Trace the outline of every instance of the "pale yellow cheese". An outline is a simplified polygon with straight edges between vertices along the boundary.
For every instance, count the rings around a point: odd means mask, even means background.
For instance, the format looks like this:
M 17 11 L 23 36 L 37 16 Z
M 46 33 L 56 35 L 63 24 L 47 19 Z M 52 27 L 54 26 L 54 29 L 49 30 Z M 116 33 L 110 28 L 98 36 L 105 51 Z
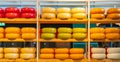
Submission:
M 15 59 L 19 58 L 19 54 L 17 53 L 5 53 L 5 56 L 3 56 L 7 59 Z
M 21 55 L 20 53 L 20 58 L 25 59 L 34 59 L 35 58 L 35 54 L 26 53 L 22 53 Z
M 85 8 L 77 7 L 71 9 L 71 13 L 85 13 L 86 12 Z
M 14 48 L 10 47 L 12 48 L 4 48 L 4 53 L 18 53 L 19 52 L 19 48 Z
M 86 18 L 86 14 L 84 13 L 76 13 L 72 15 L 72 18 L 81 19 L 85 19 Z
M 72 17 L 70 13 L 58 13 L 57 16 L 57 18 L 62 19 L 68 19 Z
M 53 13 L 42 13 L 42 18 L 45 19 L 55 19 L 56 17 L 57 16 Z
M 70 13 L 71 11 L 71 9 L 66 7 L 62 7 L 64 8 L 58 8 L 57 11 L 59 13 Z
M 51 7 L 46 7 L 42 8 L 42 13 L 56 13 L 56 9 Z

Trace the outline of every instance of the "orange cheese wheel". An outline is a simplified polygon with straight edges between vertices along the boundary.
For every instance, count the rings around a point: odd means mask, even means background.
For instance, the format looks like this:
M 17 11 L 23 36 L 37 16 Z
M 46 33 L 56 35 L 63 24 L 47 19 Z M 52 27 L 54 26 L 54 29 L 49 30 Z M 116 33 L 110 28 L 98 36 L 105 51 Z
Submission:
M 56 13 L 56 9 L 51 7 L 46 7 L 42 8 L 42 13 Z
M 53 54 L 54 53 L 54 49 L 52 48 L 42 48 L 41 50 L 41 54 Z
M 107 17 L 109 19 L 120 19 L 120 14 L 108 14 Z
M 54 59 L 54 54 L 40 54 L 40 59 Z
M 4 55 L 0 53 L 0 58 L 1 60 L 4 56 Z
M 100 27 L 95 27 L 97 28 L 92 28 L 90 29 L 90 33 L 104 33 L 105 31 L 105 29 Z
M 21 53 L 35 53 L 36 51 L 36 49 L 34 48 L 21 48 L 20 52 L 21 50 Z
M 5 56 L 3 56 L 7 59 L 15 59 L 19 58 L 19 54 L 17 53 L 5 53 Z
M 119 39 L 120 38 L 120 34 L 118 33 L 108 33 L 107 35 L 106 33 L 106 38 L 109 39 L 114 40 L 115 39 Z
M 120 13 L 120 8 L 111 8 L 107 10 L 107 14 L 119 13 Z
M 19 48 L 14 48 L 10 47 L 12 48 L 4 48 L 4 53 L 18 53 L 19 52 Z
M 69 49 L 67 48 L 57 48 L 56 50 L 55 48 L 55 53 L 58 54 L 68 54 L 69 53 Z
M 57 18 L 62 19 L 67 19 L 71 18 L 71 14 L 69 13 L 58 13 Z
M 11 39 L 13 39 L 20 38 L 20 34 L 14 33 L 8 33 L 10 34 L 6 34 L 6 38 Z
M 86 14 L 84 13 L 76 13 L 72 15 L 72 18 L 81 19 L 82 19 L 86 18 Z
M 119 33 L 120 32 L 119 28 L 106 28 L 105 31 L 105 33 Z
M 20 53 L 20 58 L 25 59 L 34 59 L 35 58 L 35 54 L 23 53 L 21 55 Z
M 20 31 L 20 28 L 18 27 L 7 27 L 5 30 L 6 33 L 18 33 L 19 35 Z
M 85 8 L 76 7 L 71 9 L 71 13 L 85 13 L 86 12 Z
M 23 39 L 35 39 L 36 38 L 36 34 L 34 33 L 23 33 L 22 36 Z
M 10 40 L 5 38 L 1 38 L 0 41 L 5 42 L 3 41 L 7 42 L 5 41 L 10 41 Z
M 53 13 L 43 13 L 42 16 L 43 19 L 52 19 L 56 18 L 56 15 Z
M 4 34 L 2 33 L 0 33 L 0 38 L 4 38 Z
M 55 58 L 58 59 L 68 59 L 69 58 L 69 54 L 55 54 Z
M 73 59 L 83 59 L 84 58 L 84 54 L 70 54 L 70 58 Z
M 84 49 L 82 48 L 71 48 L 70 51 L 71 54 L 80 54 L 84 53 Z
M 0 28 L 0 33 L 4 33 L 4 28 Z
M 36 29 L 33 27 L 25 27 L 21 29 L 21 32 L 24 33 L 36 33 Z
M 105 15 L 103 14 L 91 14 L 91 18 L 98 19 L 104 19 L 105 17 Z
M 105 34 L 101 33 L 93 33 L 95 34 L 91 34 L 91 39 L 97 40 L 101 40 L 105 39 Z
M 3 53 L 3 48 L 0 48 L 0 53 Z
M 92 8 L 90 12 L 92 14 L 104 14 L 105 10 L 104 8 Z
M 71 9 L 66 7 L 62 7 L 64 8 L 58 8 L 57 11 L 59 13 L 70 13 L 71 11 Z

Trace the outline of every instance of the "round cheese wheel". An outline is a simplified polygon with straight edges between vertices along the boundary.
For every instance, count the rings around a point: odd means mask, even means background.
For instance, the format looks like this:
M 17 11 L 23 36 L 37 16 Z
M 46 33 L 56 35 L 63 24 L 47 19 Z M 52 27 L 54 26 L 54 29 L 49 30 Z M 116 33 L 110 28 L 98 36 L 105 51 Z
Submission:
M 15 59 L 19 58 L 19 54 L 17 53 L 5 53 L 5 56 L 3 56 L 7 59 Z
M 55 48 L 55 53 L 58 54 L 68 54 L 69 53 L 69 49 L 67 48 L 57 48 L 56 50 Z
M 84 54 L 70 54 L 70 58 L 73 59 L 77 59 L 75 60 L 82 59 L 84 58 Z
M 55 58 L 58 59 L 68 59 L 69 58 L 69 54 L 55 54 Z
M 51 28 L 47 27 L 49 28 L 42 28 L 42 33 L 56 33 L 56 28 Z
M 52 19 L 56 18 L 56 15 L 53 13 L 43 13 L 42 16 L 43 19 Z
M 100 27 L 95 27 L 97 28 L 92 28 L 90 29 L 90 33 L 104 33 L 105 31 L 105 29 Z
M 6 34 L 6 38 L 11 39 L 13 39 L 20 38 L 20 34 L 10 33 L 8 34 Z
M 74 62 L 74 60 L 70 59 L 66 59 L 62 62 Z
M 40 54 L 40 59 L 54 59 L 54 54 Z
M 73 33 L 86 33 L 87 32 L 86 28 L 73 28 Z
M 21 32 L 24 33 L 36 33 L 36 29 L 33 27 L 25 27 L 21 29 Z
M 8 59 L 2 58 L 1 60 L 0 58 L 0 62 L 6 62 L 10 60 Z
M 86 14 L 84 13 L 76 13 L 72 15 L 72 18 L 81 19 L 82 19 L 86 18 Z
M 57 18 L 62 19 L 67 19 L 71 18 L 71 14 L 69 13 L 58 13 Z
M 36 34 L 34 33 L 23 33 L 22 36 L 23 39 L 35 39 L 36 38 Z
M 3 53 L 3 48 L 0 48 L 0 53 Z
M 4 33 L 4 28 L 0 28 L 0 33 Z
M 3 42 L 6 41 L 4 42 L 9 41 L 11 40 L 4 38 L 6 39 L 3 38 L 1 39 L 0 40 L 1 41 Z
M 120 34 L 118 33 L 108 33 L 110 34 L 106 34 L 106 38 L 112 40 L 119 39 L 120 38 Z
M 56 9 L 51 7 L 46 7 L 42 8 L 42 13 L 56 13 Z
M 3 57 L 3 54 L 0 53 L 0 59 L 4 58 Z
M 105 17 L 105 15 L 103 14 L 91 14 L 91 18 L 98 19 L 104 19 Z
M 58 36 L 59 39 L 66 40 L 71 38 L 73 36 L 71 34 L 67 33 L 59 33 Z
M 120 14 L 108 14 L 107 17 L 109 19 L 120 19 Z
M 108 54 L 116 53 L 120 53 L 120 48 L 118 47 L 114 47 L 116 48 L 108 48 L 107 51 Z
M 6 33 L 18 33 L 19 35 L 20 31 L 20 28 L 18 27 L 7 27 L 5 30 Z
M 105 52 L 105 48 L 92 48 L 91 51 L 93 54 L 105 54 L 106 50 Z
M 26 53 L 22 53 L 21 55 L 20 53 L 20 58 L 25 59 L 34 59 L 35 58 L 35 54 Z
M 21 53 L 35 53 L 36 51 L 36 49 L 34 48 L 21 48 L 20 52 L 21 50 Z
M 120 32 L 119 28 L 106 28 L 105 31 L 105 33 L 119 33 Z
M 107 54 L 107 58 L 110 59 L 120 59 L 120 53 L 115 53 L 111 54 Z
M 104 54 L 92 54 L 92 58 L 97 59 L 105 59 L 106 57 L 106 55 Z
M 119 13 L 120 13 L 120 8 L 110 8 L 107 10 L 107 14 Z
M 54 49 L 52 48 L 42 48 L 41 50 L 41 54 L 53 54 L 54 53 Z
M 59 27 L 61 28 L 58 28 L 58 33 L 72 33 L 72 28 L 63 27 Z
M 15 62 L 27 62 L 23 59 L 16 59 Z
M 105 39 L 105 34 L 101 33 L 95 33 L 90 35 L 91 39 L 97 40 L 101 40 Z
M 83 54 L 84 53 L 84 49 L 82 48 L 71 48 L 70 51 L 71 54 Z
M 92 14 L 104 14 L 105 10 L 104 8 L 92 8 L 90 12 Z
M 50 39 L 54 39 L 55 38 L 55 34 L 49 33 L 42 33 L 41 36 L 41 38 L 48 40 Z
M 19 48 L 14 48 L 10 47 L 12 48 L 4 48 L 4 53 L 18 53 L 19 52 Z
M 87 35 L 83 33 L 73 33 L 73 38 L 78 40 L 83 39 L 85 39 Z
M 86 13 L 86 12 L 85 8 L 76 7 L 71 9 L 71 13 Z
M 4 34 L 2 33 L 0 33 L 0 38 L 4 38 Z
M 70 13 L 71 11 L 71 9 L 66 7 L 62 7 L 64 8 L 58 8 L 57 11 L 59 13 Z

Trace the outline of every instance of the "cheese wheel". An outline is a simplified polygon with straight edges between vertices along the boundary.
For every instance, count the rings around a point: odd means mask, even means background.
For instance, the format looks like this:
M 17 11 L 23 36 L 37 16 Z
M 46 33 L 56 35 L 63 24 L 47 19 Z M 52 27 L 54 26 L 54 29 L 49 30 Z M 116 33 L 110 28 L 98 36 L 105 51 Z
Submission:
M 56 13 L 56 9 L 51 7 L 46 7 L 42 8 L 42 13 Z
M 17 53 L 5 53 L 5 56 L 3 56 L 7 59 L 15 59 L 19 58 L 19 54 Z
M 4 34 L 2 33 L 0 33 L 0 38 L 4 38 Z
M 120 53 L 120 48 L 118 47 L 114 48 L 108 48 L 107 51 L 108 54 L 116 53 Z
M 76 13 L 72 15 L 72 18 L 81 19 L 82 19 L 86 18 L 86 14 L 84 13 Z
M 3 54 L 1 52 L 0 54 L 0 59 L 2 59 L 3 58 Z
M 16 59 L 15 62 L 27 62 L 23 59 Z
M 1 60 L 0 58 L 0 62 L 6 62 L 10 60 L 8 59 L 6 59 L 2 58 Z
M 11 39 L 13 39 L 20 38 L 20 34 L 12 33 L 8 33 L 10 34 L 6 34 L 6 38 Z
M 71 34 L 67 33 L 59 33 L 58 36 L 59 39 L 66 40 L 71 38 L 73 36 Z
M 71 18 L 71 14 L 69 13 L 58 13 L 57 18 L 62 19 L 67 19 Z
M 21 53 L 35 53 L 36 51 L 36 49 L 34 48 L 21 48 L 20 52 L 21 50 Z
M 19 48 L 14 48 L 10 47 L 12 48 L 4 48 L 4 53 L 18 53 L 19 52 Z
M 69 58 L 69 54 L 55 54 L 55 58 L 58 59 L 68 59 Z
M 37 62 L 37 59 L 29 59 L 28 62 Z
M 116 53 L 112 54 L 107 54 L 107 58 L 110 59 L 120 59 L 120 53 Z
M 33 27 L 25 27 L 21 29 L 21 32 L 24 33 L 36 33 L 36 29 Z
M 4 33 L 4 28 L 1 28 L 0 26 L 0 33 Z
M 105 52 L 105 48 L 92 48 L 91 51 L 93 54 L 105 54 L 106 50 Z
M 86 12 L 85 8 L 76 7 L 71 9 L 71 13 L 86 13 Z
M 3 48 L 0 48 L 0 53 L 3 53 Z
M 92 8 L 90 12 L 92 14 L 104 14 L 105 10 L 104 8 Z
M 103 14 L 91 14 L 91 18 L 98 19 L 104 19 L 105 17 L 105 15 Z
M 71 48 L 70 50 L 70 54 L 83 54 L 84 53 L 84 49 L 82 48 Z
M 120 32 L 119 28 L 106 28 L 105 31 L 105 33 L 119 33 Z
M 42 28 L 42 33 L 56 33 L 56 28 L 51 28 L 47 27 L 49 28 Z
M 23 33 L 22 36 L 23 39 L 35 39 L 36 38 L 36 34 L 34 33 Z
M 21 55 L 20 53 L 20 58 L 25 59 L 34 59 L 35 58 L 35 54 L 26 53 L 22 53 Z
M 74 60 L 70 59 L 66 59 L 62 62 L 74 62 Z
M 84 54 L 70 54 L 70 58 L 73 59 L 78 60 L 79 59 L 83 59 L 84 58 Z
M 108 14 L 107 17 L 109 19 L 120 19 L 120 14 Z
M 55 38 L 55 34 L 49 33 L 42 33 L 41 36 L 41 38 L 48 40 L 50 39 L 54 39 Z
M 52 48 L 42 48 L 41 50 L 41 54 L 53 54 L 54 53 L 54 49 Z
M 58 54 L 68 54 L 69 53 L 69 49 L 67 48 L 57 48 L 56 50 L 55 48 L 55 53 Z
M 40 59 L 54 59 L 54 54 L 40 54 Z
M 9 39 L 3 38 L 1 39 L 0 40 L 0 41 L 5 42 L 3 41 L 7 42 L 5 41 L 11 41 Z
M 100 27 L 94 27 L 96 28 L 91 28 L 90 31 L 90 33 L 104 33 L 105 31 L 105 29 Z
M 73 33 L 86 33 L 87 32 L 86 28 L 73 28 Z
M 58 8 L 57 11 L 59 13 L 70 13 L 71 11 L 71 9 L 66 7 L 62 7 L 64 8 Z
M 92 58 L 97 59 L 105 59 L 106 57 L 106 55 L 104 54 L 92 54 Z
M 116 40 L 120 38 L 120 37 L 119 33 L 108 33 L 110 34 L 106 34 L 106 38 L 111 40 L 115 40 L 116 38 Z
M 55 59 L 50 61 L 48 62 L 63 62 L 63 61 L 59 59 Z
M 5 30 L 6 33 L 18 33 L 19 35 L 20 31 L 20 28 L 18 27 L 7 27 Z
M 88 62 L 90 61 L 86 58 L 85 58 L 80 61 L 82 62 Z
M 83 39 L 85 39 L 87 35 L 83 33 L 73 33 L 73 38 L 78 40 Z
M 58 33 L 72 33 L 72 28 L 63 27 L 59 27 L 61 28 L 58 28 Z
M 42 16 L 43 19 L 52 19 L 56 18 L 56 15 L 53 13 L 43 13 Z
M 105 39 L 105 34 L 101 33 L 95 33 L 90 35 L 91 39 L 97 40 L 101 40 Z
M 107 10 L 107 14 L 119 13 L 120 13 L 120 8 L 110 8 Z

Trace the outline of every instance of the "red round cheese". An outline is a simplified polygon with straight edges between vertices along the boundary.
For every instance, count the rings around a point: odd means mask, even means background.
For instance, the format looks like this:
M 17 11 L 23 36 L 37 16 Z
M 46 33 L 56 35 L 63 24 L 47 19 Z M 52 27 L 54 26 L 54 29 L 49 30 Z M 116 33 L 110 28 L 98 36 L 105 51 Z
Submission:
M 17 13 L 6 13 L 5 16 L 7 18 L 19 18 L 21 16 Z
M 4 11 L 1 7 L 0 9 L 0 13 L 4 13 Z
M 23 18 L 35 18 L 36 16 L 36 14 L 32 13 L 24 13 L 20 16 Z
M 3 18 L 4 16 L 1 12 L 0 14 L 0 18 Z
M 36 13 L 36 10 L 34 8 L 24 7 L 26 8 L 22 8 L 21 11 L 23 13 Z
M 18 8 L 14 7 L 9 7 L 5 9 L 5 13 L 20 13 L 20 10 Z

